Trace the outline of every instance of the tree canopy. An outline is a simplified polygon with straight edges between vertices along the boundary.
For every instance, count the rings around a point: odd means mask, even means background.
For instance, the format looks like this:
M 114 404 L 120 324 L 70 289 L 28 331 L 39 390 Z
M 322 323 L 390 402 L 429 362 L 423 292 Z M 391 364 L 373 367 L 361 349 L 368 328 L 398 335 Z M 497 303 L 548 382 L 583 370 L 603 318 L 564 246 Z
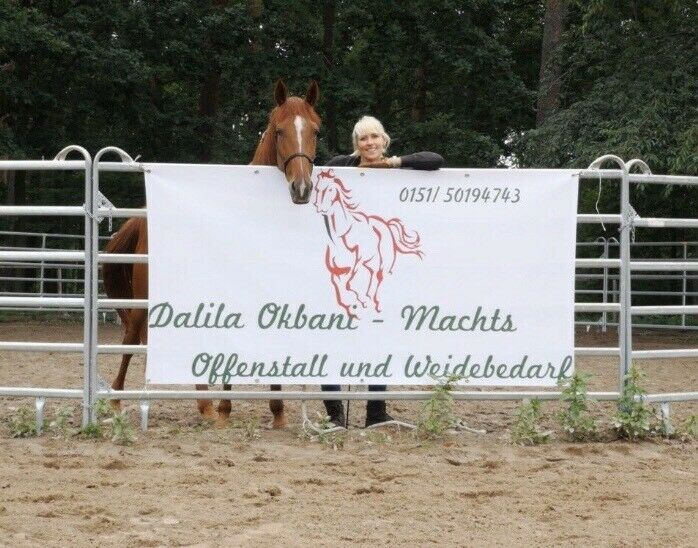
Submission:
M 350 131 L 358 116 L 371 113 L 381 119 L 394 141 L 391 152 L 398 154 L 424 149 L 441 152 L 450 167 L 540 166 L 547 167 L 584 167 L 604 152 L 645 159 L 656 172 L 698 174 L 698 5 L 680 0 L 606 0 L 557 2 L 564 7 L 560 43 L 545 62 L 555 63 L 555 88 L 540 88 L 541 52 L 546 16 L 556 2 L 516 0 L 463 0 L 380 2 L 361 0 L 285 1 L 101 0 L 93 2 L 55 2 L 47 0 L 0 0 L 0 158 L 49 158 L 66 144 L 78 143 L 92 151 L 113 144 L 149 161 L 247 163 L 265 126 L 275 80 L 283 76 L 292 91 L 302 94 L 311 78 L 320 81 L 321 99 L 318 109 L 325 122 L 317 161 L 351 150 Z M 554 108 L 536 128 L 537 97 L 554 89 Z M 669 207 L 686 217 L 696 198 L 681 193 Z M 24 194 L 1 188 L 0 201 L 17 200 Z M 120 185 L 118 193 L 142 196 L 134 187 Z M 662 197 L 641 191 L 638 195 L 660 203 Z

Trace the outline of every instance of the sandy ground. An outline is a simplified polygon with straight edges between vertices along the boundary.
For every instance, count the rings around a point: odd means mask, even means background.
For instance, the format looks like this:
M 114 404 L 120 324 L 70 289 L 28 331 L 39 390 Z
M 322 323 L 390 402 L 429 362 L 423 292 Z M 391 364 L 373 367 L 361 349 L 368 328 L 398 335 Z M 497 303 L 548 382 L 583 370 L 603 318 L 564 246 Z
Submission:
M 599 443 L 576 444 L 565 442 L 554 420 L 556 403 L 544 403 L 545 425 L 557 431 L 550 445 L 523 448 L 511 444 L 508 433 L 516 404 L 505 402 L 461 402 L 455 411 L 472 426 L 487 429 L 487 435 L 462 434 L 437 441 L 419 441 L 407 432 L 368 433 L 357 427 L 363 423 L 363 404 L 352 403 L 352 430 L 339 443 L 311 441 L 300 435 L 298 403 L 286 402 L 291 426 L 280 432 L 254 426 L 270 419 L 266 402 L 234 402 L 231 426 L 217 430 L 199 420 L 193 402 L 153 402 L 149 429 L 130 446 L 47 433 L 39 438 L 11 440 L 7 422 L 21 404 L 33 405 L 33 400 L 0 399 L 0 546 L 17 546 L 302 545 L 511 545 L 698 546 L 698 487 L 696 442 L 657 440 L 634 444 L 612 440 L 608 433 L 613 404 L 599 404 L 594 411 L 603 422 L 608 439 Z M 82 368 L 78 354 L 3 353 L 0 357 L 0 385 L 29 386 L 80 387 Z M 698 387 L 698 359 L 644 361 L 639 364 L 648 374 L 646 385 L 650 391 L 679 391 Z M 81 325 L 66 323 L 0 322 L 0 340 L 81 341 Z M 612 390 L 618 373 L 614 358 L 577 358 L 577 369 L 593 373 L 592 390 Z M 637 334 L 637 348 L 698 347 L 698 333 Z M 388 404 L 392 414 L 415 422 L 421 404 L 395 402 Z M 579 346 L 615 346 L 615 337 L 585 332 L 577 337 Z M 140 389 L 143 381 L 143 359 L 135 359 L 126 386 Z M 674 404 L 671 411 L 676 424 L 698 411 L 698 404 Z M 46 412 L 49 421 L 59 406 L 72 406 L 75 426 L 80 415 L 78 402 L 48 402 Z M 119 356 L 100 357 L 101 375 L 112 379 Z M 106 342 L 120 342 L 119 328 L 103 326 L 100 338 Z M 131 414 L 136 424 L 136 406 L 131 404 Z

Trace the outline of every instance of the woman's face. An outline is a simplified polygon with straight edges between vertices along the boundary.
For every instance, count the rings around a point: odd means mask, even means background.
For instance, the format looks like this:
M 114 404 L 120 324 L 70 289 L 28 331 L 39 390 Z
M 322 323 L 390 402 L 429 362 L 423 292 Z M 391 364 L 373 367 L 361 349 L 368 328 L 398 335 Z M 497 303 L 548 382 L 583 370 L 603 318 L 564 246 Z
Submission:
M 385 146 L 385 139 L 380 133 L 370 132 L 360 136 L 358 139 L 358 148 L 361 159 L 365 162 L 377 161 L 383 157 Z

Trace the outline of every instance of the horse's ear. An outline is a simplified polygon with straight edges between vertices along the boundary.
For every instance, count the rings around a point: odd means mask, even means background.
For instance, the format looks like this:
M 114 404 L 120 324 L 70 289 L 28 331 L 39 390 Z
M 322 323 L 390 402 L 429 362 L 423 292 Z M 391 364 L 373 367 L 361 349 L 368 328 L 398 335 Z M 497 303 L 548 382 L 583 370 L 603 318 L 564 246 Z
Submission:
M 281 79 L 278 79 L 275 85 L 274 92 L 275 98 L 277 105 L 281 106 L 286 101 L 288 93 L 287 87 Z
M 319 86 L 317 81 L 313 80 L 310 84 L 306 93 L 305 100 L 308 104 L 314 107 L 318 100 L 319 96 Z

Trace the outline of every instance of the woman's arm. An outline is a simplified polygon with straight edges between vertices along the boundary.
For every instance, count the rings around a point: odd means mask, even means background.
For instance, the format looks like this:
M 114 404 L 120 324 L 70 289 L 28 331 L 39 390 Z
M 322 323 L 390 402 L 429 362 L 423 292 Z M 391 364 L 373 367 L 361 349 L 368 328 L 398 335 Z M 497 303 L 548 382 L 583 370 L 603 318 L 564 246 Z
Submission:
M 442 156 L 436 153 L 425 151 L 407 155 L 400 157 L 400 168 L 409 168 L 419 170 L 436 170 L 443 166 L 444 160 Z
M 328 166 L 357 166 L 359 162 L 359 157 L 350 155 L 339 155 L 332 158 L 323 165 Z

